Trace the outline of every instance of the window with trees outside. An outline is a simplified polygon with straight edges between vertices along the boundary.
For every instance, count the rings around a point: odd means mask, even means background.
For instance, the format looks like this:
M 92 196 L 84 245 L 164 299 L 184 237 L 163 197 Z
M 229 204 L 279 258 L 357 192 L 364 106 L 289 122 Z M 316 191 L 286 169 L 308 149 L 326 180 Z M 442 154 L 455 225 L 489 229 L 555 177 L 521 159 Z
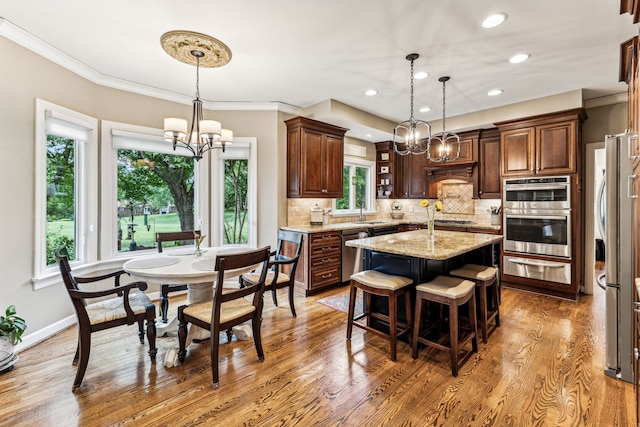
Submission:
M 156 250 L 157 246 L 155 239 L 156 233 L 201 229 L 201 222 L 196 223 L 198 200 L 198 165 L 189 151 L 179 147 L 174 151 L 171 144 L 163 140 L 162 130 L 112 122 L 102 121 L 102 160 L 101 165 L 102 187 L 102 201 L 101 212 L 104 219 L 101 225 L 101 258 L 105 260 L 122 255 L 130 255 L 134 252 Z M 193 244 L 192 240 L 173 244 Z
M 256 231 L 256 212 L 255 208 L 257 200 L 256 189 L 257 185 L 256 138 L 234 138 L 233 145 L 227 145 L 225 153 L 218 149 L 213 157 L 214 161 L 212 165 L 213 172 L 211 178 L 212 196 L 211 200 L 212 224 L 214 230 L 214 244 L 223 245 L 243 245 L 255 246 L 257 240 Z
M 35 245 L 34 258 L 35 271 L 33 283 L 35 289 L 50 285 L 58 275 L 55 252 L 62 247 L 66 248 L 71 262 L 74 268 L 93 262 L 97 259 L 97 173 L 95 165 L 97 164 L 97 120 L 93 118 L 39 99 L 36 99 L 36 203 Z
M 195 160 L 191 157 L 156 152 L 145 150 L 117 149 L 117 192 L 118 196 L 117 223 L 117 243 L 119 252 L 133 251 L 156 248 L 155 236 L 157 232 L 169 232 L 195 229 L 194 218 L 195 182 L 194 178 Z
M 374 163 L 366 160 L 354 159 L 345 158 L 344 164 L 343 181 L 343 197 L 335 200 L 335 207 L 334 211 L 339 214 L 340 212 L 351 213 L 358 211 L 362 208 L 363 212 L 373 210 L 374 196 L 373 189 L 376 187 L 372 184 Z

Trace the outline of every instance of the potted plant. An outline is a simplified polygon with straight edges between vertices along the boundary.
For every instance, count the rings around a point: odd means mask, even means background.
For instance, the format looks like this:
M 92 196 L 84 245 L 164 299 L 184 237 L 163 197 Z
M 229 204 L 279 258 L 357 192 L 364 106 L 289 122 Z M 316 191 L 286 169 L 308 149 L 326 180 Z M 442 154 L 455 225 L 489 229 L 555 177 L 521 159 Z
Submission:
M 11 345 L 14 346 L 23 340 L 21 337 L 27 326 L 25 320 L 17 315 L 16 309 L 14 305 L 9 305 L 6 309 L 4 316 L 0 315 L 0 338 L 8 340 Z

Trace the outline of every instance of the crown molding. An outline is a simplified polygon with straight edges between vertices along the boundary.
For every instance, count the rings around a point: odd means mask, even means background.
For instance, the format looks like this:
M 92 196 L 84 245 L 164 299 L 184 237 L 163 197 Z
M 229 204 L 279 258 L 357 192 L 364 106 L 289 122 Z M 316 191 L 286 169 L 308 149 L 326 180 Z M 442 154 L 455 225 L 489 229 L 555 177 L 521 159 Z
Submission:
M 94 83 L 102 86 L 182 104 L 191 105 L 194 98 L 188 96 L 107 76 L 103 75 L 52 46 L 5 19 L 0 17 L 0 35 L 60 66 Z M 252 111 L 278 111 L 295 115 L 300 114 L 301 108 L 289 104 L 278 102 L 209 102 L 203 100 L 203 105 L 207 110 Z

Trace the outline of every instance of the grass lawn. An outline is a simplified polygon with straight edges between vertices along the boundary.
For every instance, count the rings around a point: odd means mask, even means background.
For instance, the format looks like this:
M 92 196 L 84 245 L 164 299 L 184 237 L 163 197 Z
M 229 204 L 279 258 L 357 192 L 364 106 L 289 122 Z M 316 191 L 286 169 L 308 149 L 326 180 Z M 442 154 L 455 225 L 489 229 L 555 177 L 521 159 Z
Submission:
M 145 226 L 144 215 L 138 215 L 134 217 L 133 228 L 135 232 L 133 236 L 137 245 L 138 250 L 145 248 L 156 248 L 155 233 L 160 232 L 180 231 L 180 221 L 177 213 L 171 213 L 167 214 L 151 214 L 147 216 L 147 222 Z M 60 220 L 47 223 L 47 234 L 62 234 L 73 238 L 74 234 L 74 221 L 68 220 Z M 130 221 L 130 217 L 120 219 L 119 226 L 122 230 L 121 251 L 129 251 L 131 240 L 128 236 L 128 225 Z M 233 224 L 233 219 L 234 215 L 232 211 L 225 211 L 225 221 L 230 228 Z M 246 224 L 241 233 L 241 241 L 247 243 L 247 228 Z

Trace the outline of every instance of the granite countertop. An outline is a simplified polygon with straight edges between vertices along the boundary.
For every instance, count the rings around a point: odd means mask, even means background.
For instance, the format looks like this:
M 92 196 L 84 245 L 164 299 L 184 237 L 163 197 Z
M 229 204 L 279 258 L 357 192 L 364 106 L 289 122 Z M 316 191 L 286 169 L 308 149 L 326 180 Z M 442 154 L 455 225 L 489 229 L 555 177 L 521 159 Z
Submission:
M 419 221 L 403 220 L 379 221 L 373 220 L 370 222 L 355 222 L 337 223 L 322 225 L 308 225 L 286 226 L 280 227 L 285 230 L 307 233 L 314 233 L 336 231 L 364 229 L 384 227 L 405 224 L 424 224 Z M 472 223 L 451 223 L 439 224 L 436 220 L 436 226 L 457 227 L 464 229 L 474 229 L 493 230 L 500 231 L 502 226 L 496 225 Z
M 502 241 L 502 236 L 490 234 L 435 230 L 433 239 L 429 238 L 427 230 L 411 231 L 361 239 L 350 240 L 346 242 L 347 246 L 357 247 L 381 252 L 426 259 L 445 260 L 460 255 L 492 243 L 496 243 Z

